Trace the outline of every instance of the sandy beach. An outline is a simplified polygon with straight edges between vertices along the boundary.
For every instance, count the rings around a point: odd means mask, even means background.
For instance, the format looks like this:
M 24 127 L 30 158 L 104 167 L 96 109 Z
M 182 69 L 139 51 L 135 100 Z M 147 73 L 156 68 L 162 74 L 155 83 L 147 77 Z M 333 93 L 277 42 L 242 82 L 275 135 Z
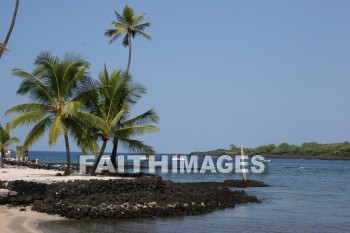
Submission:
M 115 177 L 97 176 L 81 175 L 61 176 L 56 176 L 57 173 L 64 173 L 61 171 L 48 170 L 38 169 L 33 169 L 25 167 L 5 165 L 5 168 L 0 168 L 0 181 L 10 181 L 19 180 L 36 182 L 41 183 L 45 183 L 49 184 L 55 182 L 62 182 L 76 180 L 84 180 L 97 179 L 101 180 L 118 179 L 129 179 L 127 178 Z
M 17 232 L 15 233 L 28 232 L 41 232 L 37 227 L 39 223 L 47 221 L 64 220 L 68 220 L 65 218 L 53 215 L 49 215 L 44 213 L 39 213 L 31 210 L 31 206 L 25 207 L 26 211 L 19 211 L 21 207 L 8 207 L 5 205 L 0 205 L 0 219 L 1 233 L 10 233 Z M 5 165 L 5 168 L 0 168 L 0 181 L 13 181 L 17 180 L 30 181 L 40 183 L 44 183 L 48 184 L 56 182 L 62 182 L 76 180 L 82 180 L 99 179 L 103 180 L 116 179 L 122 179 L 119 177 L 104 177 L 83 175 L 61 176 L 55 176 L 59 171 L 35 169 L 30 168 L 13 166 Z M 8 195 L 9 190 L 4 189 L 0 189 L 0 195 Z

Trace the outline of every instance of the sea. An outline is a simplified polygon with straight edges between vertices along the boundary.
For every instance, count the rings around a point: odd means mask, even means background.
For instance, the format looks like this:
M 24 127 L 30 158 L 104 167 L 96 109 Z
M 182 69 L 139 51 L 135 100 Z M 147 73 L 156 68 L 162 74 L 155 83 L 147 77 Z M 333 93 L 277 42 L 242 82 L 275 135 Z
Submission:
M 164 232 L 168 233 L 193 232 L 211 233 L 216 232 L 244 232 L 253 233 L 262 232 L 275 233 L 290 232 L 296 233 L 313 232 L 317 233 L 326 232 L 350 232 L 350 161 L 330 160 L 276 159 L 271 160 L 265 172 L 261 174 L 248 173 L 248 178 L 265 182 L 271 187 L 247 188 L 248 194 L 256 196 L 263 202 L 259 204 L 253 203 L 237 205 L 233 208 L 224 209 L 202 215 L 164 218 L 156 218 L 129 220 L 77 220 L 46 222 L 38 225 L 43 232 L 60 233 L 75 233 L 118 232 L 127 233 Z M 162 176 L 165 180 L 170 179 L 177 182 L 223 181 L 229 179 L 241 179 L 241 175 L 233 173 L 228 174 L 170 173 L 164 174 L 156 170 L 156 174 Z M 41 162 L 50 163 L 65 163 L 65 152 L 30 152 L 30 159 L 37 159 Z M 80 153 L 72 153 L 73 164 L 78 162 Z

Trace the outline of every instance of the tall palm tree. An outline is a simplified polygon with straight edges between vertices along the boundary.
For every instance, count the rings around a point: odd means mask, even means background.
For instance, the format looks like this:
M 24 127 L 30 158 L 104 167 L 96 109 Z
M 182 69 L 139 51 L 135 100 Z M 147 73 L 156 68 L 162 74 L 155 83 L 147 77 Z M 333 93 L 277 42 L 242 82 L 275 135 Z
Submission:
M 11 24 L 5 39 L 3 43 L 2 42 L 2 46 L 0 46 L 0 58 L 1 58 L 3 54 L 6 50 L 6 47 L 12 33 L 12 31 L 14 27 L 16 19 L 18 9 L 19 5 L 19 0 L 16 0 L 15 8 L 13 14 Z
M 78 97 L 92 87 L 90 78 L 86 74 L 90 64 L 78 54 L 68 54 L 62 59 L 52 55 L 47 52 L 43 52 L 34 61 L 35 66 L 34 71 L 30 73 L 24 70 L 17 68 L 13 70 L 13 75 L 23 79 L 17 92 L 20 95 L 27 95 L 34 102 L 17 105 L 7 111 L 6 115 L 14 112 L 22 114 L 8 123 L 10 129 L 14 128 L 20 125 L 34 125 L 24 142 L 24 147 L 28 148 L 48 131 L 49 146 L 54 145 L 60 135 L 64 136 L 66 150 L 67 166 L 64 175 L 69 175 L 71 162 L 69 139 L 69 133 L 75 140 L 82 131 L 77 129 L 83 128 L 85 124 L 103 125 L 99 118 L 83 111 L 83 102 L 78 100 Z
M 132 136 L 159 131 L 159 129 L 152 123 L 157 123 L 158 117 L 154 110 L 150 110 L 136 117 L 129 119 L 130 112 L 132 107 L 146 90 L 143 86 L 133 83 L 131 77 L 119 70 L 114 71 L 109 75 L 106 66 L 99 76 L 99 81 L 97 85 L 97 89 L 99 100 L 96 104 L 90 107 L 91 112 L 102 119 L 109 126 L 104 130 L 99 130 L 97 135 L 103 143 L 94 167 L 93 166 L 92 174 L 94 174 L 109 140 L 113 139 L 113 142 L 121 140 L 124 146 L 134 152 L 137 151 L 144 151 L 150 153 L 154 152 L 151 146 L 146 145 L 142 142 L 131 138 Z
M 124 47 L 129 47 L 129 51 L 128 62 L 126 72 L 128 75 L 131 61 L 132 47 L 132 39 L 137 36 L 141 36 L 151 41 L 152 37 L 143 31 L 149 27 L 150 27 L 150 23 L 141 23 L 144 19 L 144 13 L 141 13 L 135 16 L 133 8 L 126 5 L 121 16 L 116 10 L 115 12 L 117 19 L 116 21 L 112 21 L 114 28 L 106 30 L 105 35 L 111 38 L 109 43 L 113 43 L 116 40 L 121 36 L 124 35 L 122 43 Z
M 10 134 L 10 130 L 8 127 L 4 128 L 3 128 L 0 123 L 0 152 L 1 156 L 0 161 L 0 167 L 3 167 L 3 165 L 2 161 L 3 157 L 6 153 L 8 148 L 14 143 L 18 143 L 19 141 L 19 139 L 15 137 L 11 137 Z

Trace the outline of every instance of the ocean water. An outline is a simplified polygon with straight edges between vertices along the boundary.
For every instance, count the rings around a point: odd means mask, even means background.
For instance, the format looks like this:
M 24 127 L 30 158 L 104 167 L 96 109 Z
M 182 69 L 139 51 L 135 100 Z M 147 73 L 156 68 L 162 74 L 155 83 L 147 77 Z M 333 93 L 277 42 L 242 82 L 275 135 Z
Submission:
M 265 232 L 273 233 L 282 232 L 350 232 L 350 161 L 301 160 L 283 159 L 273 159 L 266 173 L 260 174 L 248 174 L 248 178 L 263 181 L 271 185 L 270 187 L 258 188 L 248 188 L 247 192 L 251 195 L 256 195 L 263 203 L 255 204 L 238 205 L 234 208 L 225 209 L 202 215 L 194 216 L 129 220 L 98 220 L 80 221 L 74 220 L 42 223 L 40 227 L 44 232 L 61 233 L 71 232 L 75 233 L 82 232 L 86 233 L 99 232 L 166 232 L 170 233 L 181 232 Z M 165 179 L 171 179 L 179 182 L 222 181 L 228 179 L 240 179 L 239 174 L 165 174 L 157 173 Z M 56 153 L 61 155 L 64 163 L 64 154 Z M 45 157 L 40 160 L 45 162 Z

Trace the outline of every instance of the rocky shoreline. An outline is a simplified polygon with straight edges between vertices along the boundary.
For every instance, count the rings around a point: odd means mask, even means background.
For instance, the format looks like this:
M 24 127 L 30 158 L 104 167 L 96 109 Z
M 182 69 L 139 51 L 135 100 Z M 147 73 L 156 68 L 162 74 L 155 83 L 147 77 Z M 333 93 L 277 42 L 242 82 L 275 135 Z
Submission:
M 12 181 L 10 182 L 0 181 L 0 188 L 10 190 L 7 196 L 0 197 L 0 204 L 17 205 L 32 205 L 32 210 L 49 214 L 56 214 L 71 219 L 96 219 L 100 218 L 121 219 L 176 216 L 187 215 L 195 215 L 202 214 L 225 208 L 232 208 L 237 204 L 242 204 L 250 202 L 259 203 L 258 197 L 247 195 L 245 191 L 233 191 L 228 188 L 234 183 L 227 182 L 219 183 L 215 182 L 192 184 L 194 183 L 175 183 L 169 180 L 164 182 L 161 177 L 153 176 L 143 175 L 139 177 L 130 179 L 108 180 L 79 180 L 49 184 L 20 181 Z M 255 181 L 250 181 L 251 186 Z
M 32 210 L 53 215 L 57 215 L 71 219 L 97 219 L 101 218 L 120 219 L 195 215 L 202 214 L 225 208 L 232 208 L 237 204 L 244 204 L 249 202 L 260 203 L 257 197 L 248 195 L 244 190 L 232 191 L 230 187 L 244 188 L 249 187 L 262 187 L 269 186 L 262 182 L 251 180 L 244 181 L 240 180 L 228 180 L 221 182 L 175 183 L 170 180 L 164 181 L 161 177 L 150 174 L 138 173 L 125 173 L 112 176 L 93 177 L 86 179 L 67 180 L 63 182 L 46 183 L 18 180 L 7 181 L 0 178 L 0 189 L 5 190 L 6 195 L 0 195 L 0 205 L 19 206 L 31 206 Z M 7 165 L 14 167 L 21 166 L 30 169 L 55 170 L 60 176 L 65 169 L 65 164 L 36 164 L 32 162 L 26 163 L 18 163 L 14 161 L 6 161 Z M 72 166 L 73 173 L 77 173 L 77 167 Z

